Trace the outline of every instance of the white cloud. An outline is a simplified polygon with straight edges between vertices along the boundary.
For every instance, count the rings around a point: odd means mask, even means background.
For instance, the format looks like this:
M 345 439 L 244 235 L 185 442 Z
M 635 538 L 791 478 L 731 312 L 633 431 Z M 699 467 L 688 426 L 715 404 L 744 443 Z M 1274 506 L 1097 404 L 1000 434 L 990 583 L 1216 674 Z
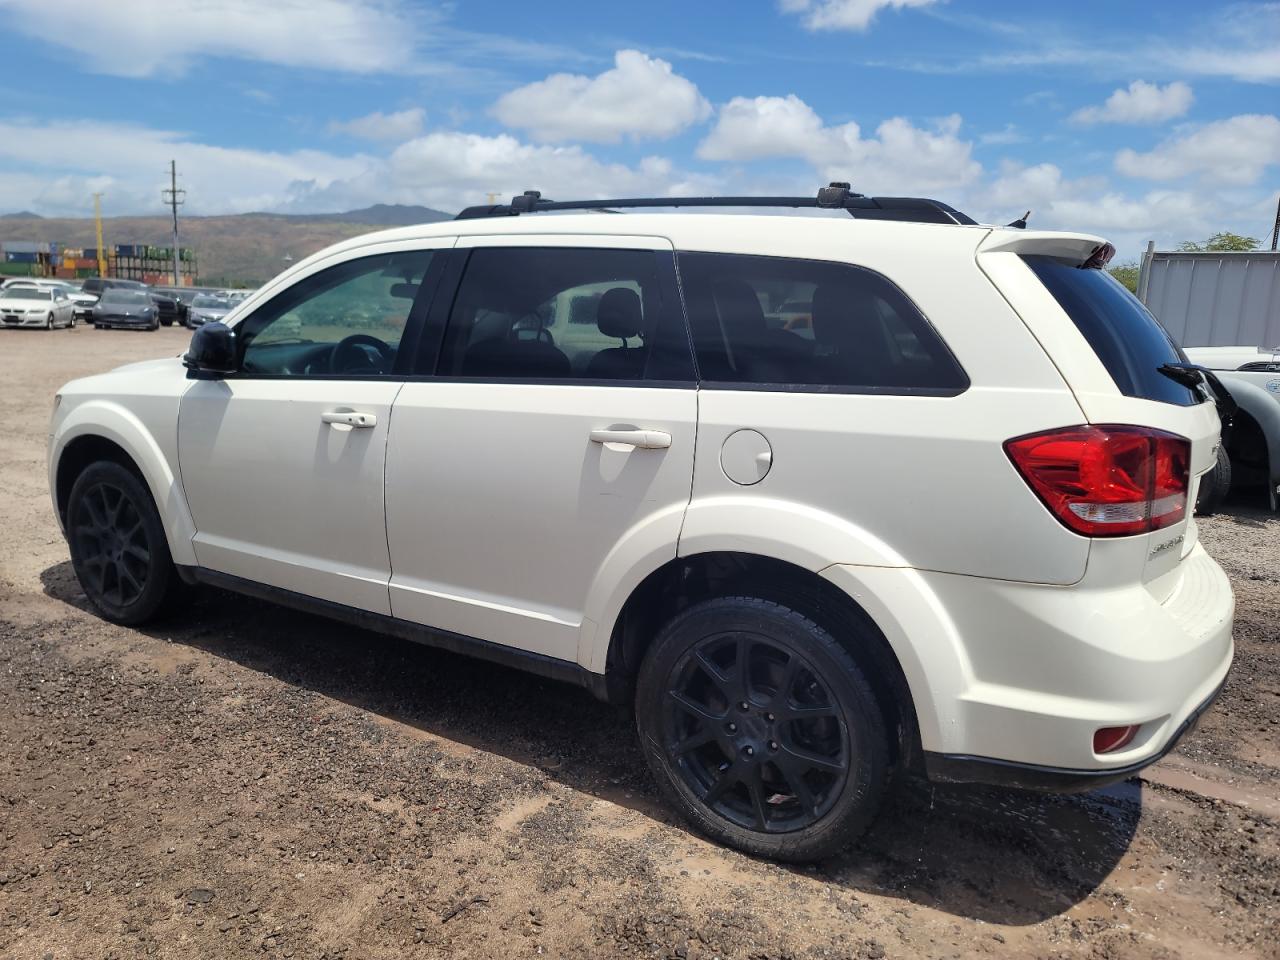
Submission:
M 391 142 L 402 142 L 418 135 L 422 132 L 425 119 L 425 111 L 419 107 L 388 114 L 376 112 L 347 121 L 334 121 L 329 124 L 329 132 L 345 134 L 364 140 Z
M 278 206 L 293 184 L 301 181 L 327 184 L 339 179 L 354 178 L 375 162 L 369 155 L 340 156 L 315 150 L 262 151 L 197 143 L 178 133 L 125 124 L 84 121 L 42 123 L 4 120 L 0 125 L 0 162 L 27 172 L 28 201 L 8 201 L 9 210 L 36 203 L 41 213 L 82 215 L 88 208 L 90 192 L 102 188 L 108 195 L 105 202 L 114 210 L 161 211 L 160 189 L 167 184 L 166 160 L 175 159 L 191 213 L 245 212 Z M 6 173 L 0 197 L 9 197 L 11 174 Z
M 923 191 L 972 183 L 981 173 L 981 166 L 972 159 L 972 144 L 959 138 L 961 117 L 954 115 L 939 120 L 929 129 L 919 128 L 900 116 L 884 121 L 876 130 L 876 138 L 864 138 L 856 122 L 829 127 L 805 101 L 793 95 L 785 97 L 735 98 L 721 108 L 715 127 L 697 148 L 697 156 L 707 160 L 736 161 L 792 157 L 809 161 L 826 180 L 848 180 L 860 192 Z
M 613 143 L 627 136 L 635 140 L 646 138 L 665 139 L 708 117 L 712 109 L 692 82 L 674 72 L 670 63 L 631 49 L 616 52 L 614 67 L 594 77 L 564 73 L 556 74 L 504 94 L 493 107 L 493 114 L 507 127 L 524 130 L 535 140 L 545 142 L 572 140 Z
M 780 0 L 779 6 L 784 12 L 801 14 L 806 27 L 811 30 L 835 29 L 861 31 L 866 30 L 879 12 L 884 9 L 900 9 L 912 7 L 925 7 L 939 0 Z
M 202 57 L 226 57 L 261 61 L 283 65 L 362 73 L 401 69 L 413 59 L 414 22 L 385 0 L 231 0 L 59 0 L 56 8 L 26 0 L 0 0 L 6 31 L 17 31 L 69 50 L 91 71 L 138 78 L 161 72 L 180 72 Z
M 1116 155 L 1115 166 L 1118 171 L 1129 176 L 1155 180 L 1173 180 L 1196 174 L 1221 184 L 1246 185 L 1256 183 L 1268 166 L 1280 163 L 1280 119 L 1273 115 L 1238 115 L 1208 124 L 1191 133 L 1167 139 L 1148 152 L 1141 153 L 1125 148 Z
M 1101 106 L 1090 106 L 1076 111 L 1071 117 L 1072 122 L 1087 124 L 1102 123 L 1135 124 L 1160 123 L 1186 114 L 1194 99 L 1191 88 L 1183 82 L 1175 81 L 1163 86 L 1135 79 L 1128 87 L 1115 90 Z

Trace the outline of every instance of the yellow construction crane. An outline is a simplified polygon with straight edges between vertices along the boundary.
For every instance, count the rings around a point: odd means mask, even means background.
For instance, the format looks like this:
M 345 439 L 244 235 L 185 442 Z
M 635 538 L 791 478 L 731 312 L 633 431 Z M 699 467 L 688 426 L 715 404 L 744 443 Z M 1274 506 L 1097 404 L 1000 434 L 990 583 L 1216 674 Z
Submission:
M 101 208 L 101 193 L 94 193 L 94 209 L 96 232 L 97 256 L 99 277 L 107 277 L 107 262 L 104 244 Z

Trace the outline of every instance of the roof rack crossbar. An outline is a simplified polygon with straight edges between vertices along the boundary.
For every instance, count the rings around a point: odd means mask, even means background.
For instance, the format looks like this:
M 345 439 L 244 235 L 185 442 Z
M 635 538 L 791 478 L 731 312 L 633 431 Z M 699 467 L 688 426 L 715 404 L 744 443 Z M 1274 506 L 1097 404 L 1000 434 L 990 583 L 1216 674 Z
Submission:
M 717 207 L 767 207 L 844 209 L 856 218 L 973 225 L 976 221 L 942 202 L 925 198 L 897 197 L 870 197 L 850 192 L 847 184 L 840 183 L 822 189 L 817 197 L 773 196 L 722 196 L 631 198 L 567 201 L 543 200 L 539 191 L 526 191 L 508 204 L 485 205 L 466 208 L 457 215 L 457 220 L 520 215 L 526 213 L 577 210 L 613 211 L 638 208 Z

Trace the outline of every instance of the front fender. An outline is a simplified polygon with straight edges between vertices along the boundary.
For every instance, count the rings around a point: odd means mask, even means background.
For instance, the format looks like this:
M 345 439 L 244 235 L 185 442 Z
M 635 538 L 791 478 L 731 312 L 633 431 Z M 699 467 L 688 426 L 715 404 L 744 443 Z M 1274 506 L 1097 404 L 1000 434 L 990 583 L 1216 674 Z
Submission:
M 136 414 L 115 401 L 104 399 L 91 399 L 75 405 L 60 419 L 51 443 L 49 457 L 50 490 L 57 514 L 57 483 L 58 465 L 64 452 L 73 441 L 82 436 L 95 436 L 108 440 L 122 448 L 137 466 L 148 486 L 159 511 L 173 561 L 180 565 L 196 565 L 192 544 L 195 528 L 176 469 L 165 455 L 164 447 Z M 174 423 L 175 441 L 171 446 L 176 452 L 176 417 Z
M 1217 371 L 1217 375 L 1227 388 L 1239 407 L 1250 415 L 1259 424 L 1264 436 L 1268 453 L 1268 465 L 1272 490 L 1280 480 L 1280 394 L 1274 394 L 1243 376 L 1227 371 Z

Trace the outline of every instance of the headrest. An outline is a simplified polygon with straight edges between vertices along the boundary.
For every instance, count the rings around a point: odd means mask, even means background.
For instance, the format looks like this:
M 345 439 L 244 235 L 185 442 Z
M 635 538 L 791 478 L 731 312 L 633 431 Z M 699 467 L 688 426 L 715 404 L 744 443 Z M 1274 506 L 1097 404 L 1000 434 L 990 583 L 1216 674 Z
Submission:
M 834 348 L 864 344 L 879 332 L 880 324 L 875 298 L 856 285 L 839 283 L 824 283 L 815 288 L 812 298 L 811 314 L 814 337 L 822 345 Z
M 643 318 L 640 298 L 634 290 L 626 287 L 616 287 L 608 290 L 601 297 L 597 307 L 596 322 L 601 333 L 609 337 L 623 339 L 639 336 L 643 328 Z
M 739 338 L 764 332 L 766 325 L 763 309 L 755 292 L 749 284 L 740 280 L 723 280 L 714 284 L 713 293 L 722 324 L 731 335 Z

